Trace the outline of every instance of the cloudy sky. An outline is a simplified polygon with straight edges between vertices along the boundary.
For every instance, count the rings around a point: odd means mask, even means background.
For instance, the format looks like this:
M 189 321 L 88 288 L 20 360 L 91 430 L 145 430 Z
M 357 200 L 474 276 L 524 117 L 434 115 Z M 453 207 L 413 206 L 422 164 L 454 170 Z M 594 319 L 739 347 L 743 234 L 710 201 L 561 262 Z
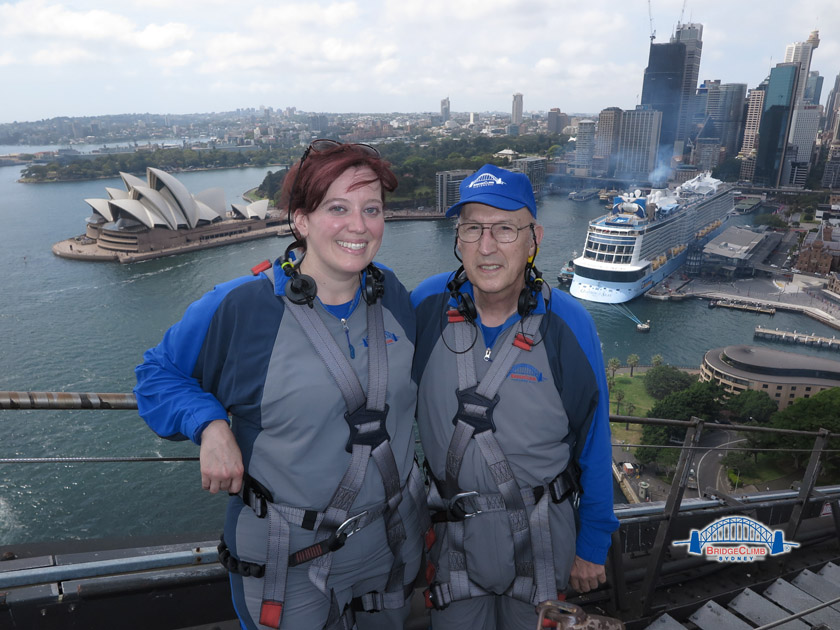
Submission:
M 650 24 L 646 0 L 249 0 L 137 0 L 105 1 L 0 0 L 0 123 L 53 117 L 127 113 L 192 113 L 265 106 L 327 112 L 438 112 L 441 98 L 450 96 L 452 111 L 509 111 L 512 92 L 523 92 L 526 112 L 559 107 L 568 113 L 591 113 L 609 106 L 632 108 L 638 101 L 648 54 Z M 651 0 L 656 41 L 666 43 L 684 8 L 683 19 L 704 24 L 701 77 L 756 86 L 783 57 L 786 44 L 806 40 L 811 30 L 819 29 L 821 41 L 810 67 L 825 76 L 823 103 L 840 69 L 840 9 L 836 0 Z

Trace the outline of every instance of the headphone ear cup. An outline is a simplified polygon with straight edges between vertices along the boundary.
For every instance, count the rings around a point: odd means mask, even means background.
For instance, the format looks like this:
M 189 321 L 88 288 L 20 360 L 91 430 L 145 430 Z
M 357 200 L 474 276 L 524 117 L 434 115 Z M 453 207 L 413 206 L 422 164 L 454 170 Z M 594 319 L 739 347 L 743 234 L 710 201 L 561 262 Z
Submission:
M 475 322 L 477 318 L 477 310 L 474 301 L 470 295 L 466 293 L 460 293 L 458 301 L 458 310 L 469 322 Z
M 381 270 L 371 263 L 366 270 L 366 275 L 362 294 L 364 299 L 367 304 L 374 304 L 385 295 L 384 275 Z
M 517 306 L 517 311 L 520 317 L 524 317 L 530 314 L 537 307 L 537 299 L 532 286 L 528 283 L 520 293 Z
M 311 306 L 317 294 L 317 285 L 312 277 L 304 274 L 297 274 L 289 280 L 286 286 L 286 294 L 293 303 L 298 304 L 306 304 Z

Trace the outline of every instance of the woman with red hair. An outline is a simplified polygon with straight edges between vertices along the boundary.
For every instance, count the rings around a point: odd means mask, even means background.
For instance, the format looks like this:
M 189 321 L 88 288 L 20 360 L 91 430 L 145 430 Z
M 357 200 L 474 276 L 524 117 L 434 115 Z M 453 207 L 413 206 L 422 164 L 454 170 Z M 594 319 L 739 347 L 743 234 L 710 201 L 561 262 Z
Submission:
M 140 414 L 158 435 L 173 439 L 191 439 L 200 445 L 201 485 L 210 492 L 231 493 L 219 558 L 230 572 L 233 601 L 243 628 L 352 628 L 355 619 L 359 629 L 402 629 L 421 554 L 421 519 L 427 519 L 420 476 L 414 461 L 413 421 L 417 388 L 411 377 L 415 321 L 407 292 L 391 271 L 372 262 L 383 237 L 385 193 L 396 189 L 397 179 L 374 147 L 317 139 L 286 175 L 283 190 L 296 238 L 283 257 L 248 276 L 220 285 L 192 305 L 137 368 L 136 392 Z

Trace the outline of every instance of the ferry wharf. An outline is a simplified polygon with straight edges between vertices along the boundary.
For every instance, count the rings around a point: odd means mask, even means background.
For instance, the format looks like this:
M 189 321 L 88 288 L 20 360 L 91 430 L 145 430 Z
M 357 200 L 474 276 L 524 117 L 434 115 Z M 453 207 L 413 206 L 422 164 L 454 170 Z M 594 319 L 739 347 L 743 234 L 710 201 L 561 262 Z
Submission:
M 666 297 L 658 299 L 686 299 L 692 297 L 714 301 L 719 306 L 740 305 L 734 308 L 768 314 L 770 309 L 800 313 L 833 328 L 840 330 L 840 307 L 815 297 L 808 285 L 801 282 L 787 282 L 766 278 L 752 278 L 728 282 L 717 282 L 696 278 L 680 284 L 679 288 Z
M 801 333 L 794 330 L 793 332 L 776 329 L 772 329 L 756 326 L 754 334 L 754 337 L 779 341 L 832 349 L 840 352 L 840 339 L 823 337 L 807 333 Z

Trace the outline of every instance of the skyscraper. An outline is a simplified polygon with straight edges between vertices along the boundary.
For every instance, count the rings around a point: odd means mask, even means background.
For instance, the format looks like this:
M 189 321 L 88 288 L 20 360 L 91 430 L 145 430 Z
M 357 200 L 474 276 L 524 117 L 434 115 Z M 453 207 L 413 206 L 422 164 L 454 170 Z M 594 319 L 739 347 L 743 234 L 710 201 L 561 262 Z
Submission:
M 757 88 L 749 91 L 743 140 L 739 154 L 742 159 L 740 174 L 740 179 L 747 181 L 752 181 L 754 176 L 756 154 L 755 156 L 756 141 L 761 120 L 768 79 Z
M 747 85 L 738 83 L 721 84 L 720 91 L 720 97 L 718 101 L 718 108 L 716 121 L 720 131 L 721 146 L 725 151 L 727 158 L 734 156 L 738 151 L 744 112 L 745 98 Z
M 558 108 L 553 108 L 548 112 L 547 119 L 547 132 L 553 134 L 559 134 L 563 132 L 563 129 L 569 125 L 569 117 Z
M 576 136 L 575 165 L 580 168 L 586 170 L 588 175 L 592 165 L 592 160 L 595 148 L 595 137 L 596 123 L 592 120 L 586 119 L 578 122 L 578 131 Z
M 703 24 L 688 23 L 690 24 L 678 24 L 676 32 L 671 38 L 671 42 L 682 42 L 685 46 L 685 65 L 681 95 L 680 111 L 677 129 L 677 152 L 682 153 L 682 144 L 688 136 L 688 131 L 691 125 L 692 102 L 696 97 L 702 49 Z
M 515 125 L 521 124 L 523 120 L 523 95 L 520 93 L 514 93 L 513 96 L 512 108 L 511 123 Z
M 792 146 L 792 150 L 788 152 L 790 158 L 784 163 L 782 176 L 779 185 L 798 185 L 801 180 L 804 184 L 804 178 L 800 175 L 803 171 L 807 173 L 819 123 L 814 124 L 813 113 L 804 111 L 807 81 L 810 74 L 810 66 L 813 52 L 820 44 L 818 31 L 813 31 L 806 42 L 797 42 L 787 46 L 785 54 L 785 63 L 793 63 L 798 65 L 799 70 L 788 141 Z M 794 182 L 792 177 L 795 170 L 799 175 Z
M 834 85 L 828 96 L 825 112 L 826 120 L 825 129 L 835 129 L 835 114 L 840 103 L 840 73 L 837 74 Z
M 616 157 L 615 177 L 643 180 L 654 179 L 665 179 L 653 177 L 656 164 L 657 149 L 660 145 L 659 138 L 663 115 L 661 111 L 654 110 L 648 106 L 640 105 L 634 110 L 622 112 Z
M 449 97 L 445 97 L 447 98 L 442 99 L 440 105 L 441 122 L 445 123 L 450 120 L 450 101 Z
M 611 107 L 602 110 L 599 116 L 593 160 L 602 165 L 596 174 L 602 174 L 611 175 L 614 164 L 614 154 L 617 148 L 623 110 L 617 107 Z
M 763 105 L 761 121 L 759 128 L 759 143 L 753 181 L 767 186 L 776 187 L 780 185 L 786 159 L 790 162 L 788 143 L 797 90 L 800 64 L 794 62 L 778 64 L 772 68 Z
M 474 172 L 470 170 L 453 170 L 451 171 L 441 171 L 436 173 L 436 212 L 441 213 L 445 213 L 447 209 L 456 203 L 460 200 L 460 183 Z
M 661 127 L 659 135 L 657 163 L 658 167 L 670 168 L 671 159 L 675 152 L 674 148 L 677 137 L 685 69 L 686 46 L 682 43 L 672 41 L 671 43 L 655 44 L 651 42 L 648 65 L 645 71 L 641 99 L 641 105 L 661 112 Z
M 816 105 L 820 104 L 822 85 L 823 87 L 824 78 L 819 73 L 819 71 L 810 71 L 807 81 L 803 98 L 805 103 Z

